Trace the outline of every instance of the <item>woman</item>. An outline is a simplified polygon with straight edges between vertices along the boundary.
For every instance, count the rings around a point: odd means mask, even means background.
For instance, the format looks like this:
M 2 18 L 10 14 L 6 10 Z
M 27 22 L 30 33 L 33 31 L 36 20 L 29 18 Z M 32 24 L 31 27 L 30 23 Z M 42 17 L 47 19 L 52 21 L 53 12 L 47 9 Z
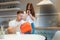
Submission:
M 27 13 L 26 20 L 26 21 L 30 22 L 32 27 L 32 34 L 34 34 L 34 26 L 35 14 L 34 9 L 32 3 L 27 3 L 26 10 L 26 15 Z

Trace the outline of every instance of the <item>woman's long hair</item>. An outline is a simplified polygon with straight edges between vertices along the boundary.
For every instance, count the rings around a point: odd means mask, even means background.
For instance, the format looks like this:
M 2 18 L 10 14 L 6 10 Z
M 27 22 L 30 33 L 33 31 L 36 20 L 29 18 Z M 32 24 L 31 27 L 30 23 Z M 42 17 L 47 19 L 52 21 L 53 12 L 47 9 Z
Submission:
M 31 3 L 27 3 L 26 9 L 26 13 L 28 9 L 29 11 L 28 7 L 30 4 L 30 9 L 31 15 L 35 17 L 35 12 L 33 6 L 33 4 Z

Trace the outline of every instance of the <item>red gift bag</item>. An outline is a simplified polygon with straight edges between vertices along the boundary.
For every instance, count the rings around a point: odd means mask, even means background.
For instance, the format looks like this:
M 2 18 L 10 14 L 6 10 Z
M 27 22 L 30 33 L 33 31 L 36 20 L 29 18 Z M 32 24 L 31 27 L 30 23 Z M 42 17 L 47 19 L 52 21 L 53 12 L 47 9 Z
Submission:
M 20 29 L 22 33 L 25 33 L 32 30 L 32 28 L 29 22 L 26 22 L 20 25 Z

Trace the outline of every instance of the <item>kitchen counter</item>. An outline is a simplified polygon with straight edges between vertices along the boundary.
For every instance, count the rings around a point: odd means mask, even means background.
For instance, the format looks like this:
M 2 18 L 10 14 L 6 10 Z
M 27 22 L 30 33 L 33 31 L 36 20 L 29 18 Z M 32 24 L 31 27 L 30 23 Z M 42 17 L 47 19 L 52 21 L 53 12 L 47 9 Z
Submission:
M 1 40 L 45 40 L 45 37 L 41 35 L 33 34 L 20 34 L 22 35 L 18 34 L 8 34 L 4 36 L 4 39 L 0 39 Z

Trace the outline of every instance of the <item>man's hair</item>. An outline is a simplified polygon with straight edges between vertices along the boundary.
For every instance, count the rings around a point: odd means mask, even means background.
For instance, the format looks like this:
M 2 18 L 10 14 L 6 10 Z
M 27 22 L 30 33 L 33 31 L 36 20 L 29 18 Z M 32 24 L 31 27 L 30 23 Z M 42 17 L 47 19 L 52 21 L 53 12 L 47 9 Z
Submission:
M 24 12 L 20 10 L 16 12 L 18 13 L 16 14 L 23 14 Z

